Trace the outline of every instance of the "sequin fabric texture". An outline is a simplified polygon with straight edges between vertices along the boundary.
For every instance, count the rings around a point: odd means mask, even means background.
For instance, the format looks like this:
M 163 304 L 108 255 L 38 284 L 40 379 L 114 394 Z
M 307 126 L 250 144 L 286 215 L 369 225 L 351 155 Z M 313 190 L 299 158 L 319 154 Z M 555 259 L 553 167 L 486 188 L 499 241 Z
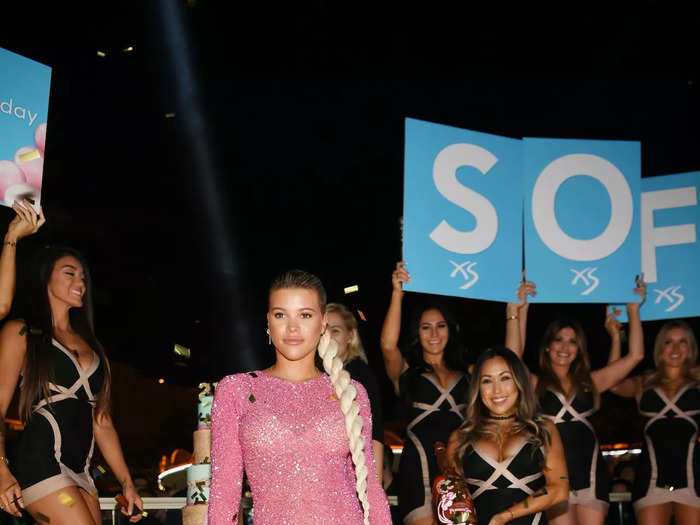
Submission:
M 293 383 L 259 371 L 228 376 L 218 384 L 212 409 L 212 473 L 208 525 L 233 524 L 239 509 L 243 468 L 252 488 L 255 525 L 308 525 L 341 522 L 348 525 L 363 524 L 363 512 L 355 488 L 355 475 L 342 413 L 329 378 L 326 374 L 302 383 Z M 370 504 L 370 524 L 391 525 L 391 518 L 385 494 L 379 482 L 372 459 L 371 438 L 371 413 L 367 393 L 360 384 L 353 381 L 358 393 L 356 397 L 364 423 L 362 430 L 368 474 L 367 491 Z

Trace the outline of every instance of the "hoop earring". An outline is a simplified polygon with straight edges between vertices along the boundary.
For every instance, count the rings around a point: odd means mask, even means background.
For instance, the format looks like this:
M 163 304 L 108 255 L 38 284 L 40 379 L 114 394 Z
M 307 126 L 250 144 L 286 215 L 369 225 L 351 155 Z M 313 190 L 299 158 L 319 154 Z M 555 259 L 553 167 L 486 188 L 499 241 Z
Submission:
M 268 345 L 271 346 L 271 334 L 269 328 L 266 331 L 266 332 L 268 336 Z

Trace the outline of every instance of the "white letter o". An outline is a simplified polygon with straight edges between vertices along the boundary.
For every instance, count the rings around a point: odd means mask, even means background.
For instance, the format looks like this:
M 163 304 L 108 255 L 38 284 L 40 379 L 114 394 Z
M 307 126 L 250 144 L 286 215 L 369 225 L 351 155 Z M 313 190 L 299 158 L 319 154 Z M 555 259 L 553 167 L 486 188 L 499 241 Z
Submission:
M 623 244 L 631 228 L 633 217 L 633 201 L 631 191 L 625 178 L 616 166 L 604 158 L 590 154 L 570 154 L 556 159 L 544 168 L 537 179 L 532 193 L 532 215 L 535 228 L 544 244 L 561 257 L 577 261 L 592 261 L 601 259 L 613 253 Z M 558 189 L 566 180 L 577 175 L 592 176 L 604 186 L 609 195 L 611 203 L 610 221 L 604 231 L 596 238 L 583 240 L 570 237 L 560 228 L 555 215 L 555 200 Z

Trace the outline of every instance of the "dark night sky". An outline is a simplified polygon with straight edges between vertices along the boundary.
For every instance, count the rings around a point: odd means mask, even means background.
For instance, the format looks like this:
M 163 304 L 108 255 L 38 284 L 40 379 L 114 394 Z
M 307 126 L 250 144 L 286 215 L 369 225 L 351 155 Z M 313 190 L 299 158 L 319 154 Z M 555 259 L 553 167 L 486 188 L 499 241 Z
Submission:
M 238 3 L 201 0 L 188 7 L 185 2 L 147 1 L 94 3 L 84 10 L 73 3 L 36 4 L 29 26 L 16 23 L 22 13 L 0 16 L 0 46 L 53 66 L 43 201 L 49 222 L 38 237 L 23 243 L 21 256 L 26 259 L 39 244 L 61 242 L 86 252 L 97 284 L 97 331 L 114 360 L 129 363 L 149 375 L 188 385 L 263 363 L 271 357 L 263 330 L 267 283 L 276 272 L 289 267 L 304 267 L 322 276 L 332 299 L 341 299 L 342 287 L 359 282 L 361 293 L 351 298 L 370 318 L 363 328 L 373 361 L 378 364 L 377 332 L 389 297 L 389 273 L 400 254 L 398 220 L 402 212 L 403 120 L 407 116 L 501 135 L 641 140 L 644 177 L 700 169 L 700 99 L 697 83 L 698 14 L 655 1 L 619 3 L 570 2 L 538 12 L 501 6 L 494 11 L 454 10 L 440 3 L 392 8 L 318 1 L 289 6 L 240 7 Z M 460 314 L 467 344 L 475 350 L 502 338 L 502 305 L 464 300 L 451 302 Z M 601 306 L 566 307 L 589 326 L 592 341 L 605 348 Z M 174 29 L 166 3 L 182 16 L 190 64 L 171 61 L 178 48 L 165 36 Z M 191 345 L 194 355 L 188 368 L 173 366 L 172 343 Z M 533 332 L 556 313 L 553 307 L 539 306 L 533 311 Z M 217 194 L 203 192 L 203 180 L 211 173 Z M 192 92 L 178 91 L 190 70 Z M 203 127 L 192 128 L 197 109 L 201 109 Z M 601 349 L 593 359 L 598 363 L 606 356 Z M 11 213 L 0 211 L 5 222 Z

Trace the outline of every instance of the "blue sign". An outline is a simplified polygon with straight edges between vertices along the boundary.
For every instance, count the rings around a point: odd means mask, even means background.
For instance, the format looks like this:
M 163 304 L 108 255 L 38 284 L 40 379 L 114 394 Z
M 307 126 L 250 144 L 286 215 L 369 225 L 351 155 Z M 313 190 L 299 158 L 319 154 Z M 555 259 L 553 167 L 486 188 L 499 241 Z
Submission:
M 406 132 L 404 180 L 404 233 L 403 254 L 412 279 L 404 288 L 411 291 L 502 301 L 511 300 L 521 275 L 522 251 L 521 141 L 412 119 L 406 119 Z
M 633 142 L 525 138 L 523 142 L 525 211 L 525 256 L 528 279 L 536 283 L 538 293 L 533 302 L 631 302 L 637 300 L 633 292 L 635 275 L 640 273 L 640 242 L 639 204 L 641 169 L 640 143 Z
M 2 74 L 0 81 L 0 204 L 10 205 L 16 199 L 27 198 L 39 203 L 42 182 L 50 84 L 51 68 L 0 48 L 0 70 Z
M 700 280 L 698 276 L 698 262 L 700 258 L 700 245 L 698 241 L 698 229 L 700 225 L 700 208 L 698 204 L 698 190 L 700 186 L 700 171 L 642 179 L 641 216 L 642 246 L 641 250 L 642 268 L 647 286 L 647 300 L 640 310 L 641 320 L 648 320 L 700 316 Z

